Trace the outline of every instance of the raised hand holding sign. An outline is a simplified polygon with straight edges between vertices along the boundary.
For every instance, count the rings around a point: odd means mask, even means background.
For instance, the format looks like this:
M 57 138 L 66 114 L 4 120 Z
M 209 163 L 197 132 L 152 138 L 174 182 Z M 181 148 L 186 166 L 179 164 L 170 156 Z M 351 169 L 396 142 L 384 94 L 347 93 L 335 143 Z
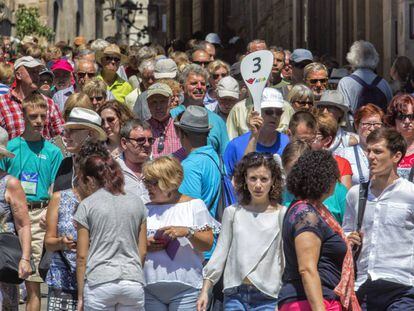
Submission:
M 273 64 L 273 53 L 267 50 L 262 50 L 251 53 L 244 57 L 241 63 L 241 74 L 246 85 L 252 97 L 254 105 L 254 110 L 260 113 L 261 99 L 262 94 L 267 82 L 271 72 Z

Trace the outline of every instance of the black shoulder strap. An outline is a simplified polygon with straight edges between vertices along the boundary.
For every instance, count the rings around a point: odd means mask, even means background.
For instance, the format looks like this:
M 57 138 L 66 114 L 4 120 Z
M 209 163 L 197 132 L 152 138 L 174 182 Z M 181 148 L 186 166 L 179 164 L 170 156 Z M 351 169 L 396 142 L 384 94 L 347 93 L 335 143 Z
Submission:
M 65 266 L 70 273 L 71 270 L 71 266 L 67 258 L 64 256 L 63 251 L 58 251 L 58 253 L 60 256 L 62 260 L 65 265 Z
M 381 82 L 382 78 L 379 76 L 377 76 L 373 81 L 371 84 L 371 86 L 376 86 Z
M 361 85 L 364 87 L 366 87 L 369 85 L 366 82 L 356 75 L 354 74 L 352 74 L 348 77 L 350 77 L 356 81 Z
M 409 176 L 408 179 L 410 182 L 413 182 L 414 176 L 414 166 L 412 166 L 410 170 Z
M 357 223 L 357 227 L 356 231 L 360 231 L 362 224 L 363 219 L 366 205 L 368 194 L 369 181 L 365 183 L 361 183 L 359 189 L 359 193 L 358 210 Z

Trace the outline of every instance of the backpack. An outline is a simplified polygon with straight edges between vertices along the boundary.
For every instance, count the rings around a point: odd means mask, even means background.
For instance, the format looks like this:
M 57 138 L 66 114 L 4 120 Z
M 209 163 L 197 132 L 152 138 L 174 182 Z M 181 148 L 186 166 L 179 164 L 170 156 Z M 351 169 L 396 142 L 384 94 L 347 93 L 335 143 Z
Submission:
M 215 219 L 221 223 L 223 214 L 226 207 L 231 205 L 237 202 L 236 196 L 235 195 L 233 186 L 229 177 L 226 173 L 224 168 L 224 164 L 222 159 L 220 155 L 218 155 L 219 159 L 219 166 L 216 162 L 209 154 L 203 153 L 205 155 L 209 157 L 217 167 L 220 173 L 221 177 L 220 188 L 218 194 L 219 198 L 218 199 L 218 203 L 215 216 Z M 211 210 L 211 206 L 209 206 L 209 210 Z
M 359 94 L 358 99 L 357 105 L 355 111 L 361 107 L 367 105 L 365 104 L 371 103 L 379 107 L 385 112 L 387 107 L 388 103 L 386 96 L 381 90 L 378 85 L 382 79 L 379 75 L 373 80 L 371 84 L 367 84 L 366 82 L 356 75 L 352 74 L 349 77 L 359 83 L 363 87 Z

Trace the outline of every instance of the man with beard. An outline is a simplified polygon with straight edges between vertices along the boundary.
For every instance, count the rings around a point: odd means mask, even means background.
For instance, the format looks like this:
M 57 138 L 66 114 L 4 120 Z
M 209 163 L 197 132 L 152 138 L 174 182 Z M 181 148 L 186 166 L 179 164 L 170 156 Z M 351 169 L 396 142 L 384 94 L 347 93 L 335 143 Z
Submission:
M 180 105 L 169 112 L 173 118 L 177 117 L 180 114 L 189 106 L 194 105 L 204 107 L 203 99 L 206 93 L 206 83 L 208 75 L 205 69 L 196 64 L 187 65 L 180 76 L 180 82 L 183 88 L 184 94 L 184 102 Z M 209 123 L 212 127 L 209 132 L 207 140 L 209 145 L 212 145 L 215 150 L 219 155 L 224 153 L 226 147 L 228 142 L 228 137 L 225 123 L 220 116 L 213 112 L 208 110 L 208 119 Z
M 315 101 L 319 101 L 322 95 L 323 91 L 325 91 L 327 86 L 328 78 L 328 71 L 325 65 L 320 63 L 314 62 L 307 65 L 304 69 L 304 80 L 307 85 L 314 93 Z

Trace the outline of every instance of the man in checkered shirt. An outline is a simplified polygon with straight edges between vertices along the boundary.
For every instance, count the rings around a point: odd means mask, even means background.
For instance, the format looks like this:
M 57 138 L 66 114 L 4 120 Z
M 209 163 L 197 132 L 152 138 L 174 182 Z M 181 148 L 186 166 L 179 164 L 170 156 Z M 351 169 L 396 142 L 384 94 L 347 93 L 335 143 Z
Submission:
M 24 121 L 21 103 L 24 98 L 38 90 L 39 73 L 43 66 L 43 64 L 38 60 L 30 56 L 25 56 L 16 60 L 14 65 L 16 86 L 7 94 L 0 95 L 0 126 L 7 130 L 10 139 L 20 136 L 24 131 Z M 47 117 L 45 125 L 43 129 L 42 134 L 45 139 L 49 139 L 62 133 L 63 128 L 62 126 L 64 122 L 58 108 L 51 98 L 46 98 L 48 106 Z

